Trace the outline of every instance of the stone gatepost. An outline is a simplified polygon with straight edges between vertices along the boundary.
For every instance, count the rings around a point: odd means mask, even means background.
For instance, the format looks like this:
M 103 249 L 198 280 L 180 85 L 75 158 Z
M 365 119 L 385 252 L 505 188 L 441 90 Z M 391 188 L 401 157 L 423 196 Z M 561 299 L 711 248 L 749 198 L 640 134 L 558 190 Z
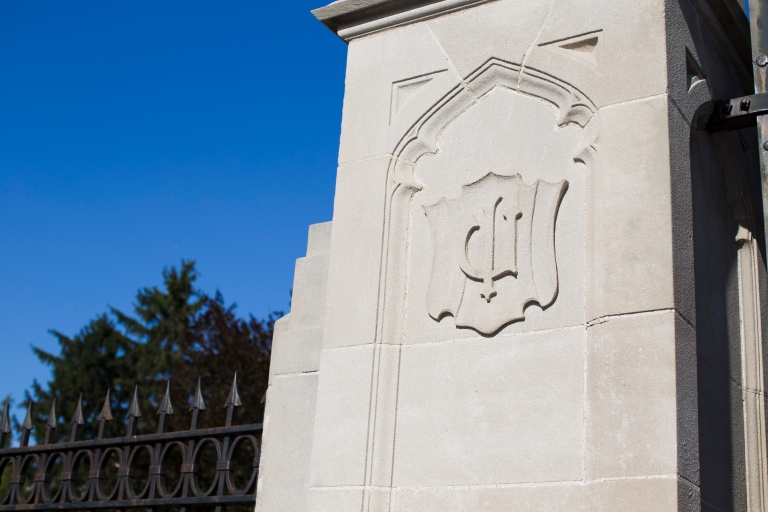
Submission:
M 634 511 L 766 511 L 766 463 L 760 290 L 765 288 L 761 206 L 755 130 L 709 135 L 705 128 L 714 100 L 752 92 L 747 18 L 735 0 L 339 0 L 313 13 L 350 45 L 333 222 L 312 227 L 307 257 L 297 263 L 293 312 L 278 324 L 266 416 L 257 512 Z

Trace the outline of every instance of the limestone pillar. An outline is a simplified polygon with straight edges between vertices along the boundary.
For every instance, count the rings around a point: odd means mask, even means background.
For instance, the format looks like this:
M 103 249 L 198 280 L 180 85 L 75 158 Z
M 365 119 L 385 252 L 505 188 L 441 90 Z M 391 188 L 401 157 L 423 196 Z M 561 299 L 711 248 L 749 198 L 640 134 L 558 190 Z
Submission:
M 319 363 L 306 375 L 301 367 L 270 388 L 258 511 L 366 512 L 525 511 L 765 511 L 765 435 L 760 288 L 765 285 L 760 226 L 759 178 L 755 185 L 757 145 L 751 130 L 711 137 L 704 129 L 714 100 L 744 95 L 751 83 L 746 16 L 736 0 L 339 0 L 313 13 L 349 44 L 346 84 L 333 222 L 327 261 L 327 287 L 316 287 L 314 299 L 323 303 L 322 344 L 306 342 Z M 268 479 L 281 454 L 305 449 L 290 487 Z M 304 425 L 294 437 L 279 432 L 271 421 Z M 307 379 L 305 391 L 288 391 L 288 378 Z M 280 413 L 282 403 L 304 404 L 300 414 Z M 290 495 L 291 506 L 279 504 L 271 485 Z

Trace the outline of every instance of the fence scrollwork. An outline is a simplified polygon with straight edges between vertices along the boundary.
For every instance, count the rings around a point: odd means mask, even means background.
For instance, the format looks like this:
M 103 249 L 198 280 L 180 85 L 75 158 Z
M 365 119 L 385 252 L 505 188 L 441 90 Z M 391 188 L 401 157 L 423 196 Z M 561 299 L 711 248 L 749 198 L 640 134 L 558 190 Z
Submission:
M 55 399 L 46 426 L 45 443 L 29 447 L 32 412 L 31 401 L 21 431 L 20 446 L 0 450 L 0 475 L 10 473 L 8 491 L 0 499 L 0 512 L 26 511 L 80 510 L 145 508 L 150 512 L 159 508 L 174 507 L 186 512 L 192 507 L 213 506 L 220 512 L 229 504 L 255 504 L 259 462 L 262 424 L 233 425 L 237 408 L 241 406 L 236 374 L 225 406 L 227 410 L 225 427 L 198 429 L 199 414 L 206 409 L 199 383 L 191 406 L 192 422 L 190 430 L 167 433 L 167 417 L 173 413 L 168 386 L 158 410 L 159 417 L 157 434 L 136 435 L 137 420 L 140 416 L 137 387 L 127 415 L 128 425 L 126 437 L 106 438 L 106 424 L 113 420 L 108 392 L 100 417 L 97 439 L 78 440 L 78 432 L 84 423 L 81 396 L 72 422 L 72 432 L 68 443 L 51 443 L 57 425 Z M 245 448 L 253 455 L 252 464 L 235 474 L 236 454 Z M 4 446 L 11 431 L 7 405 L 0 421 L 0 447 Z M 203 473 L 207 473 L 208 482 L 203 481 Z

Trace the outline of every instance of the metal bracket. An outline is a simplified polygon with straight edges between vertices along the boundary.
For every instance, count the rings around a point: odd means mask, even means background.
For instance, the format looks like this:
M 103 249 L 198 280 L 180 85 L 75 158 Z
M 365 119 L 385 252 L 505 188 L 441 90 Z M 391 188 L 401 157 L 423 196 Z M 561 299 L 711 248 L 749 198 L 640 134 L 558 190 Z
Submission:
M 756 126 L 756 120 L 758 116 L 764 115 L 768 114 L 768 93 L 760 93 L 752 95 L 736 98 L 725 101 L 718 101 L 715 105 L 714 111 L 706 127 L 710 133 L 727 130 L 736 130 L 744 128 Z

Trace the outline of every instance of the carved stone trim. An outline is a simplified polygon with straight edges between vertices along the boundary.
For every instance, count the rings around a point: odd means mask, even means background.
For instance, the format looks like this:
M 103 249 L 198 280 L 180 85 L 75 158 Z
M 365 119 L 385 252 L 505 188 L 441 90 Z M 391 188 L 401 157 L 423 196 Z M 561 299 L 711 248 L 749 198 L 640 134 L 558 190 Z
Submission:
M 598 110 L 585 94 L 569 84 L 543 72 L 492 57 L 432 106 L 407 130 L 394 149 L 387 173 L 387 185 L 378 305 L 378 319 L 373 366 L 374 370 L 371 412 L 369 419 L 369 449 L 367 455 L 363 512 L 373 510 L 370 488 L 375 486 L 379 491 L 392 485 L 391 468 L 394 445 L 394 430 L 380 428 L 382 424 L 394 424 L 399 376 L 399 365 L 388 363 L 386 354 L 394 352 L 385 345 L 402 345 L 408 278 L 407 256 L 411 223 L 410 211 L 414 194 L 423 187 L 414 177 L 415 166 L 422 156 L 439 152 L 439 136 L 452 121 L 481 101 L 483 97 L 496 87 L 502 87 L 545 101 L 558 111 L 557 125 L 562 127 L 573 123 L 581 128 L 581 141 L 572 157 L 574 161 L 585 164 L 591 176 L 600 171 L 598 157 L 600 126 Z
M 521 66 L 495 58 L 491 58 L 446 95 L 420 118 L 401 139 L 394 151 L 393 168 L 390 173 L 394 182 L 418 191 L 422 188 L 413 175 L 416 162 L 425 154 L 435 154 L 438 150 L 438 137 L 445 127 L 461 114 L 476 104 L 495 87 L 503 87 L 520 93 L 547 101 L 558 110 L 557 125 L 561 127 L 572 123 L 581 127 L 583 132 L 582 143 L 572 158 L 589 166 L 597 165 L 597 149 L 599 142 L 599 118 L 596 107 L 582 92 L 566 83 L 538 70 L 527 68 L 521 73 Z
M 427 302 L 428 313 L 436 322 L 448 314 L 453 315 L 456 327 L 473 329 L 486 336 L 492 336 L 512 322 L 524 320 L 526 308 L 533 302 L 545 309 L 555 301 L 558 289 L 557 267 L 555 249 L 555 224 L 560 203 L 568 187 L 566 179 L 554 184 L 539 180 L 526 184 L 520 175 L 502 176 L 491 172 L 479 180 L 462 186 L 462 193 L 454 199 L 442 198 L 434 205 L 422 205 L 431 227 L 434 250 Z M 483 255 L 473 261 L 469 253 L 470 243 L 484 247 Z M 515 283 L 513 289 L 508 287 L 511 278 Z

